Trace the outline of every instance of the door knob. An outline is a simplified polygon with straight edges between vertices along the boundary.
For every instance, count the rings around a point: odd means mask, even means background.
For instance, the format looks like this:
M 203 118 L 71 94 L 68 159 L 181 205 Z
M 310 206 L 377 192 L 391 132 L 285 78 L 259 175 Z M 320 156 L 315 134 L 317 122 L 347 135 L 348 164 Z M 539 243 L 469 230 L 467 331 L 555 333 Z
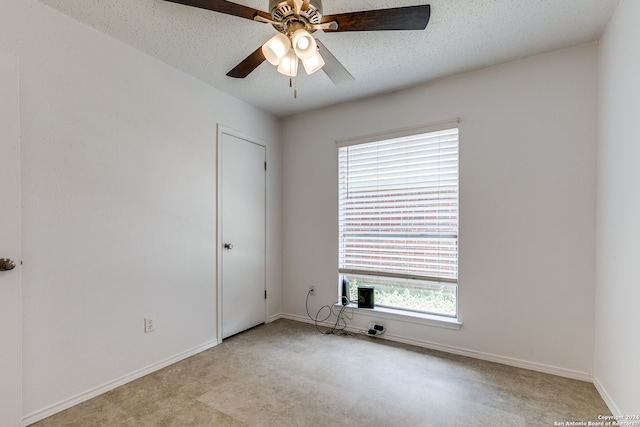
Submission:
M 229 243 L 224 243 L 224 249 L 229 250 L 233 249 L 233 244 Z
M 15 262 L 10 259 L 5 258 L 1 258 L 0 261 L 0 271 L 6 271 L 13 270 L 16 266 Z

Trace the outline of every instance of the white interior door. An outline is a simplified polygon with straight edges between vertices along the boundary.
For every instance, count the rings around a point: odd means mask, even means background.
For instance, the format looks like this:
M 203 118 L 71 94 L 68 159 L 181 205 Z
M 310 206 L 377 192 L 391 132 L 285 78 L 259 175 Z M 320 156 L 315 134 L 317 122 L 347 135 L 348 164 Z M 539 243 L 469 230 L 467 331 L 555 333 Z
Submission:
M 22 398 L 22 331 L 20 261 L 21 257 L 20 238 L 20 143 L 18 59 L 0 52 L 0 181 L 2 190 L 0 200 L 0 425 L 10 427 L 21 426 Z
M 219 187 L 219 288 L 222 304 L 218 307 L 222 314 L 220 335 L 225 338 L 265 322 L 266 318 L 266 186 L 265 147 L 225 130 L 220 130 L 219 135 L 218 153 Z

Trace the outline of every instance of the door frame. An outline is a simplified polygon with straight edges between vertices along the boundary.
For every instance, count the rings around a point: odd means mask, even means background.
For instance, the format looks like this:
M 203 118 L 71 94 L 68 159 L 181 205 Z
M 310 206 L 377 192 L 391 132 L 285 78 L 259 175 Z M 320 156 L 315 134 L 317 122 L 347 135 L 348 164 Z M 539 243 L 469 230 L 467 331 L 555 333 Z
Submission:
M 6 257 L 11 259 L 17 264 L 13 270 L 0 272 L 4 280 L 0 281 L 0 297 L 7 306 L 0 307 L 0 327 L 8 327 L 0 335 L 4 348 L 2 356 L 7 356 L 8 360 L 2 359 L 2 375 L 7 368 L 11 373 L 0 384 L 0 395 L 2 399 L 0 411 L 0 424 L 18 426 L 22 425 L 23 391 L 23 353 L 22 349 L 23 341 L 22 316 L 23 309 L 22 292 L 22 239 L 21 235 L 22 221 L 22 192 L 21 187 L 22 169 L 21 164 L 20 59 L 9 52 L 0 51 L 4 81 L 7 85 L 7 100 L 2 109 L 3 118 L 7 120 L 6 134 L 2 133 L 0 137 L 8 141 L 6 146 L 10 151 L 0 162 L 0 167 L 7 170 L 9 182 L 2 183 L 8 185 L 9 189 L 2 203 L 6 205 L 9 217 L 3 219 L 3 235 L 5 228 L 12 229 L 7 236 L 8 247 L 3 244 L 0 248 L 0 258 Z M 3 109 L 6 104 L 7 110 Z
M 223 265 L 222 260 L 224 243 L 222 237 L 223 224 L 222 217 L 222 164 L 223 160 L 222 143 L 223 133 L 263 147 L 265 150 L 265 163 L 268 151 L 266 142 L 260 139 L 217 123 L 216 157 L 216 262 L 216 337 L 218 343 L 222 343 L 223 339 L 223 300 L 222 296 L 223 286 Z M 265 281 L 265 293 L 267 289 L 268 276 L 267 254 L 268 249 L 267 242 L 267 213 L 268 197 L 267 170 L 265 170 L 265 207 L 264 211 L 265 231 L 264 239 L 265 243 L 265 269 L 264 273 Z M 265 297 L 265 323 L 267 323 L 269 317 L 267 299 Z

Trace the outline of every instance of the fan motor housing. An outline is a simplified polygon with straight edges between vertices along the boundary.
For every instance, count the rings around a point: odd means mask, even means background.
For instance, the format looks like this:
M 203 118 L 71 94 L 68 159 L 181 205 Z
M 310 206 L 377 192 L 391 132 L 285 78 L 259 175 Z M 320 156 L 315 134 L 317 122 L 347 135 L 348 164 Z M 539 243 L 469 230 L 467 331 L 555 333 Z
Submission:
M 291 0 L 270 0 L 269 9 L 272 16 L 273 20 L 280 22 L 285 22 L 292 19 L 296 19 L 292 2 Z M 304 0 L 302 9 L 299 16 L 308 23 L 313 24 L 320 24 L 322 17 L 322 0 Z

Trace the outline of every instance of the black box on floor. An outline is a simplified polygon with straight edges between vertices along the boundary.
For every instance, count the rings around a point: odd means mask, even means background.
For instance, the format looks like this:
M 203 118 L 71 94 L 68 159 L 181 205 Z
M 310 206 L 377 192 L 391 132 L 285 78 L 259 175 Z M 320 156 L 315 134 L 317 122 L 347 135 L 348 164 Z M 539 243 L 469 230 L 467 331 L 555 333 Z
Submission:
M 370 308 L 370 309 L 374 308 L 374 286 L 358 286 L 358 308 Z

